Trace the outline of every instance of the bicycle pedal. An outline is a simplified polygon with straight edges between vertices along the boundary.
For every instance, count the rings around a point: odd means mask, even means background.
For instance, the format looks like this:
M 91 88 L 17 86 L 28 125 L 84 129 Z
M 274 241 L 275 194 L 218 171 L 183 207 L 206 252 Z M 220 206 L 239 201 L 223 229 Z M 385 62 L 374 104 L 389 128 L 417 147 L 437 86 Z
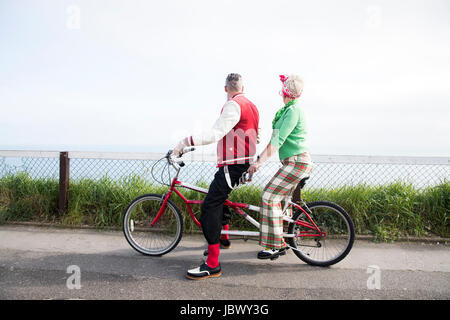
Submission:
M 203 256 L 205 256 L 205 257 L 209 255 L 209 253 L 207 249 L 205 251 L 204 249 Z

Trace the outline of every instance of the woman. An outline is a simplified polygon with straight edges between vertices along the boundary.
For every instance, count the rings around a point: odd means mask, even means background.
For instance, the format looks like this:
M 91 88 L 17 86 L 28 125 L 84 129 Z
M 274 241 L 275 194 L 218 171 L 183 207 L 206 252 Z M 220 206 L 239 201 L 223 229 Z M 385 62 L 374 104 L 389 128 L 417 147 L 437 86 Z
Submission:
M 260 215 L 260 245 L 266 248 L 258 253 L 258 258 L 263 259 L 275 258 L 286 253 L 286 244 L 283 238 L 282 200 L 292 192 L 300 181 L 311 173 L 313 164 L 310 157 L 306 143 L 306 130 L 304 113 L 298 101 L 303 89 L 303 82 L 297 75 L 281 76 L 282 86 L 280 94 L 283 98 L 284 106 L 276 114 L 272 123 L 273 131 L 270 142 L 260 155 L 255 163 L 247 170 L 251 175 L 258 170 L 264 162 L 268 160 L 277 150 L 282 166 L 263 190 L 261 199 L 262 203 Z

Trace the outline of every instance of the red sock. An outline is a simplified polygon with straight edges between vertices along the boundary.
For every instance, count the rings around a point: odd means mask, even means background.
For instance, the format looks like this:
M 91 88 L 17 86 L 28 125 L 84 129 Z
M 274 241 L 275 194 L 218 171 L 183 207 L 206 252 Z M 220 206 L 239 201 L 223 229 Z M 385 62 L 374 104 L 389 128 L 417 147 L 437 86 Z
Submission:
M 223 240 L 229 240 L 229 235 L 227 234 L 223 234 L 220 239 Z M 227 224 L 223 226 L 223 230 L 229 230 L 229 224 Z
M 219 244 L 208 245 L 208 257 L 206 262 L 209 267 L 214 268 L 218 266 L 219 264 L 219 260 L 218 260 L 220 252 L 220 244 L 218 243 Z

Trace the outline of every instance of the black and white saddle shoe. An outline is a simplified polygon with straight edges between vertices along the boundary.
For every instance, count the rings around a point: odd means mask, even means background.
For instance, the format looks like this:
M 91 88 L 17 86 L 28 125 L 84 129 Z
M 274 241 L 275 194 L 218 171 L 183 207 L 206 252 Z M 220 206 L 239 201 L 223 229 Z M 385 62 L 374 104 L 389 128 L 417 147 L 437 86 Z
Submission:
M 260 259 L 269 259 L 274 260 L 278 258 L 278 257 L 282 255 L 286 255 L 286 248 L 282 248 L 284 249 L 266 249 L 259 252 L 258 253 L 257 258 Z
M 213 277 L 217 277 L 221 276 L 221 268 L 220 263 L 216 268 L 212 268 L 207 265 L 205 261 L 201 266 L 193 269 L 188 270 L 188 271 L 186 275 L 187 278 L 193 280 L 200 280 L 209 278 Z

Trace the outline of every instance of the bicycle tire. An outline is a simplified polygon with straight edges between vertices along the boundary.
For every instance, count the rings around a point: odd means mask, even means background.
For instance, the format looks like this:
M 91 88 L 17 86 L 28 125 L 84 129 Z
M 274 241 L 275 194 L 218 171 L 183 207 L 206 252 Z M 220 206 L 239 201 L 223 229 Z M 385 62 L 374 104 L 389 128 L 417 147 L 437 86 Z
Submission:
M 170 252 L 176 247 L 182 238 L 183 228 L 183 221 L 180 209 L 169 199 L 167 202 L 167 207 L 161 218 L 165 215 L 167 219 L 168 209 L 172 213 L 176 226 L 176 231 L 172 238 L 173 238 L 167 245 L 162 247 L 153 249 L 144 247 L 142 244 L 138 243 L 131 233 L 135 230 L 134 222 L 132 222 L 131 215 L 135 207 L 146 200 L 155 206 L 155 210 L 157 213 L 157 208 L 160 208 L 164 195 L 156 194 L 145 194 L 134 199 L 128 206 L 123 216 L 123 232 L 127 241 L 133 249 L 144 255 L 153 256 L 161 256 Z M 158 231 L 158 228 L 152 229 L 148 227 L 145 231 L 143 227 L 139 232 L 146 234 L 149 239 L 152 232 Z M 148 213 L 149 218 L 145 223 L 149 225 L 151 221 L 155 217 L 151 217 Z
M 303 250 L 298 248 L 299 244 L 295 241 L 302 237 L 289 238 L 288 243 L 293 249 L 294 254 L 303 261 L 310 265 L 326 267 L 338 263 L 348 255 L 353 245 L 355 237 L 354 225 L 352 220 L 348 213 L 340 206 L 334 203 L 326 201 L 318 201 L 305 204 L 307 208 L 303 207 L 301 208 L 312 215 L 313 221 L 315 221 L 321 231 L 327 231 L 327 224 L 316 220 L 318 218 L 324 220 L 326 215 L 315 217 L 318 208 L 327 208 L 338 213 L 345 223 L 348 229 L 347 240 L 344 236 L 343 246 L 341 250 L 334 256 L 328 259 L 322 260 L 313 258 Z M 324 242 L 326 246 L 328 244 L 324 241 L 329 241 L 333 238 L 328 239 L 318 238 L 313 239 L 316 243 L 316 248 L 320 248 L 324 245 L 320 241 Z M 295 233 L 295 229 L 300 227 L 295 223 L 290 223 L 288 227 L 288 233 L 290 234 Z M 296 222 L 303 213 L 301 210 L 297 209 L 293 216 L 293 220 Z M 314 247 L 313 245 L 309 246 L 305 245 L 305 247 Z M 336 239 L 340 239 L 340 237 L 336 235 Z M 331 235 L 327 235 L 327 237 L 331 237 Z M 300 244 L 300 248 L 304 245 Z

